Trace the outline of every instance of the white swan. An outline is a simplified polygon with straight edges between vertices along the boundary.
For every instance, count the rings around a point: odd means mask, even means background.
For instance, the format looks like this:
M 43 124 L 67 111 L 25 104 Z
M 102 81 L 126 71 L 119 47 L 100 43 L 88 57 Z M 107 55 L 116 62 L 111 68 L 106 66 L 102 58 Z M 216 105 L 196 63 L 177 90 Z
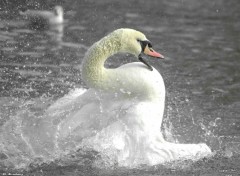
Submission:
M 29 19 L 32 25 L 49 25 L 62 24 L 64 20 L 63 15 L 63 8 L 60 6 L 55 6 L 53 10 L 54 11 L 48 11 L 36 10 L 32 10 L 20 11 L 19 13 L 28 19 Z
M 53 119 L 62 119 L 58 126 L 57 138 L 58 148 L 70 148 L 79 144 L 90 148 L 100 152 L 117 161 L 120 166 L 127 166 L 134 167 L 143 164 L 152 165 L 180 159 L 197 159 L 211 154 L 210 148 L 205 144 L 177 144 L 166 142 L 163 137 L 160 131 L 164 109 L 165 93 L 165 88 L 163 80 L 159 72 L 144 61 L 141 56 L 143 54 L 158 58 L 163 58 L 163 56 L 153 50 L 151 44 L 144 34 L 132 29 L 118 29 L 111 33 L 94 44 L 87 52 L 83 61 L 82 68 L 82 76 L 84 81 L 91 88 L 88 90 L 76 90 L 59 100 L 47 110 L 47 115 Z M 138 62 L 126 64 L 116 69 L 108 69 L 103 66 L 108 57 L 119 52 L 130 53 L 139 58 L 144 63 Z M 69 144 L 69 141 L 75 141 L 74 144 Z
M 142 55 L 145 54 L 158 58 L 163 58 L 163 56 L 153 50 L 151 44 L 144 34 L 132 29 L 118 29 L 108 35 L 91 46 L 85 56 L 82 66 L 82 75 L 83 79 L 90 89 L 86 90 L 80 89 L 76 89 L 57 101 L 44 112 L 40 117 L 25 113 L 21 116 L 23 120 L 14 120 L 17 124 L 9 122 L 4 125 L 4 129 L 1 137 L 10 143 L 12 147 L 4 146 L 3 153 L 13 155 L 14 151 L 10 150 L 17 148 L 22 151 L 17 153 L 16 158 L 20 152 L 22 156 L 28 155 L 52 159 L 63 155 L 70 150 L 75 151 L 80 148 L 85 149 L 85 148 L 97 151 L 108 161 L 116 161 L 119 166 L 136 167 L 144 164 L 149 165 L 153 165 L 181 159 L 198 159 L 210 155 L 212 150 L 205 144 L 176 144 L 165 141 L 160 130 L 164 110 L 165 92 L 165 88 L 163 80 L 158 71 L 149 65 L 142 59 Z M 127 64 L 115 69 L 108 69 L 104 67 L 104 63 L 108 57 L 119 52 L 125 52 L 130 53 L 139 58 L 141 62 L 136 62 Z

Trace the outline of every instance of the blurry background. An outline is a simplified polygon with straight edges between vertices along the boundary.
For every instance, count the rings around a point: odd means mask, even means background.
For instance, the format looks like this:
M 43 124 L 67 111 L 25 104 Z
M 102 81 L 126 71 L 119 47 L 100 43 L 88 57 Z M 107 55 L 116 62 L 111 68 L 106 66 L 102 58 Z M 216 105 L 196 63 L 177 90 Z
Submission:
M 162 74 L 166 85 L 166 105 L 162 129 L 168 141 L 184 143 L 195 143 L 206 142 L 217 154 L 211 159 L 192 164 L 186 168 L 179 168 L 171 169 L 162 166 L 140 170 L 118 170 L 113 172 L 91 168 L 89 173 L 89 167 L 80 168 L 72 164 L 67 167 L 62 167 L 56 164 L 38 167 L 31 173 L 40 174 L 40 170 L 51 175 L 74 175 L 74 173 L 86 175 L 110 175 L 114 173 L 118 175 L 126 174 L 133 175 L 172 175 L 186 175 L 190 174 L 211 175 L 234 175 L 240 172 L 240 68 L 240 2 L 233 0 L 201 0 L 177 0 L 173 1 L 163 0 L 153 0 L 149 1 L 139 0 L 122 1 L 110 0 L 80 0 L 53 1 L 47 0 L 0 0 L 0 125 L 4 124 L 19 108 L 19 104 L 27 100 L 32 100 L 35 109 L 43 109 L 49 104 L 76 87 L 86 87 L 82 81 L 79 68 L 84 55 L 90 45 L 115 29 L 125 27 L 136 29 L 143 32 L 153 44 L 155 50 L 163 54 L 167 58 L 163 60 L 148 60 Z M 63 5 L 65 22 L 64 24 L 53 28 L 42 30 L 33 29 L 28 25 L 28 21 L 19 15 L 19 11 L 29 9 L 52 10 L 55 5 Z M 124 60 L 111 58 L 106 64 L 107 67 L 116 67 L 125 63 L 136 61 L 132 56 L 124 55 Z M 117 55 L 116 58 L 122 58 L 122 55 Z

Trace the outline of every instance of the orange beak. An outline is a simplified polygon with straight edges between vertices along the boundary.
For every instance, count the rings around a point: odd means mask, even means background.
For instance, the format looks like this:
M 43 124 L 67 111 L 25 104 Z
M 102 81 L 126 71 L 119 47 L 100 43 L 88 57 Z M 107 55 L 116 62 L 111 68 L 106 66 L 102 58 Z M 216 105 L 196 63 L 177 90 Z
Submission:
M 155 51 L 151 48 L 150 49 L 147 45 L 144 50 L 144 52 L 145 54 L 150 56 L 153 57 L 164 59 L 164 56 L 159 53 Z

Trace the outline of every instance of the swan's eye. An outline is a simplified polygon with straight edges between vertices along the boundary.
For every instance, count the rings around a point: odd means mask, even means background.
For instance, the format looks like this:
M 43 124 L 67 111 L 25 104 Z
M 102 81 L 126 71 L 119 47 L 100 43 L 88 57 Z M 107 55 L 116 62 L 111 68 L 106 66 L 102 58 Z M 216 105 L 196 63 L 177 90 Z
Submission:
M 146 40 L 143 41 L 139 40 L 138 41 L 140 42 L 142 49 L 142 51 L 144 51 L 147 45 L 149 48 L 152 48 L 152 45 L 150 41 Z
M 149 40 L 148 43 L 149 41 L 148 46 L 150 48 L 152 48 L 152 45 Z

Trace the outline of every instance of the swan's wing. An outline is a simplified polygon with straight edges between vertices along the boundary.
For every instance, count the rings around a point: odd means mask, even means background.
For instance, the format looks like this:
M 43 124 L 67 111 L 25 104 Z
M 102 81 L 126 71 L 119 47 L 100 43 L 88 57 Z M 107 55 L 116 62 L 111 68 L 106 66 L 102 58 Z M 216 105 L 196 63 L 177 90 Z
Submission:
M 118 101 L 114 99 L 111 93 L 104 93 L 90 89 L 77 97 L 68 102 L 66 102 L 64 106 L 60 105 L 64 100 L 68 98 L 69 95 L 61 100 L 49 110 L 56 116 L 56 111 L 60 112 L 61 111 L 65 111 L 61 113 L 63 114 L 58 114 L 58 118 L 65 118 L 61 122 L 59 126 L 59 137 L 64 138 L 71 136 L 75 138 L 85 138 L 97 133 L 110 124 L 114 122 L 119 115 L 119 110 L 122 104 L 122 101 Z
M 71 91 L 66 95 L 58 100 L 48 108 L 46 112 L 50 114 L 55 113 L 58 111 L 64 110 L 72 106 L 73 106 L 73 105 L 78 98 L 88 90 L 81 88 L 77 88 L 79 89 L 75 89 Z

